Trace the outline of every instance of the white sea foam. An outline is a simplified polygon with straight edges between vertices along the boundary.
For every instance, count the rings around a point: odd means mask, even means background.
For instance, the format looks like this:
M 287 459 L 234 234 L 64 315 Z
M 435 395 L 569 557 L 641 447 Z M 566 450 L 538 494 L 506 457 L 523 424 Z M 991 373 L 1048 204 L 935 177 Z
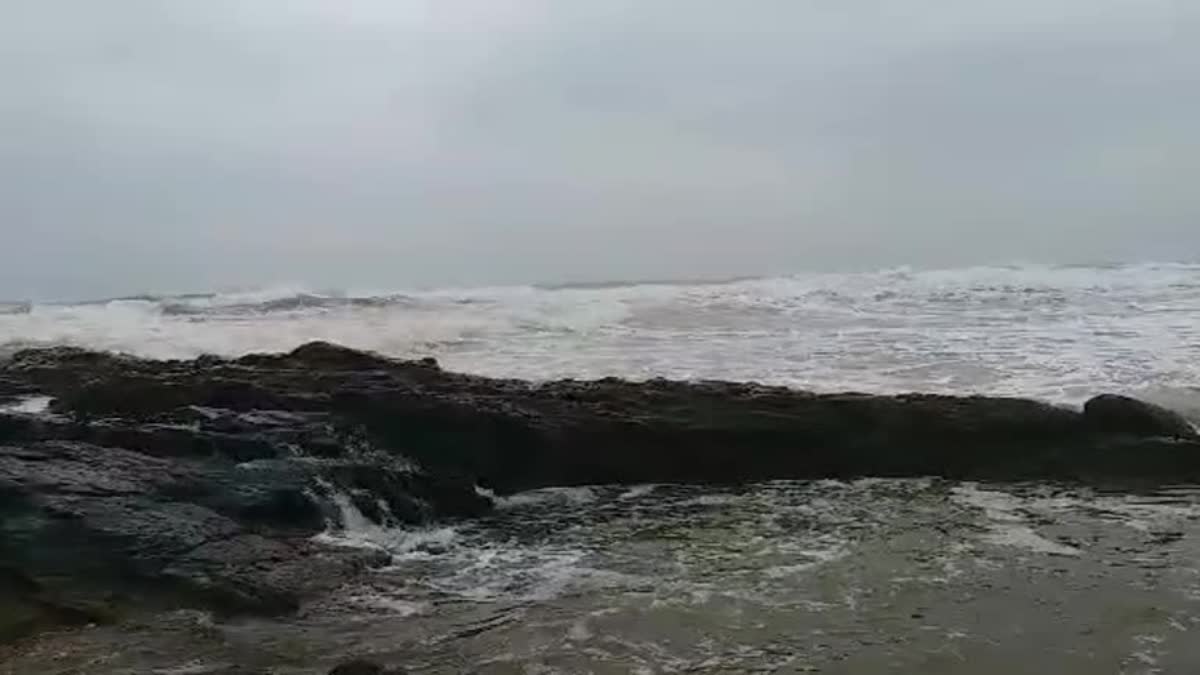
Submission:
M 623 501 L 637 499 L 652 494 L 656 490 L 658 486 L 654 484 L 645 484 L 631 487 L 617 498 Z
M 1102 267 L 1020 266 L 921 271 L 905 269 L 856 274 L 810 274 L 709 284 L 648 284 L 555 288 L 516 287 L 422 291 L 321 291 L 296 285 L 213 295 L 167 298 L 148 297 L 75 305 L 36 304 L 19 313 L 0 313 L 0 353 L 31 345 L 68 344 L 158 357 L 189 357 L 204 353 L 235 355 L 256 351 L 286 351 L 308 340 L 327 340 L 402 357 L 434 355 L 451 369 L 533 379 L 604 376 L 745 379 L 823 390 L 970 392 L 1030 396 L 1073 404 L 1102 391 L 1143 394 L 1200 417 L 1200 265 L 1147 264 Z
M 0 405 L 0 412 L 12 413 L 30 415 L 35 415 L 42 414 L 48 411 L 50 406 L 53 401 L 53 397 L 43 396 L 28 396 L 9 403 Z
M 414 616 L 428 613 L 431 608 L 429 602 L 415 601 L 376 593 L 370 594 L 357 595 L 346 598 L 346 602 L 369 608 L 383 611 L 393 615 L 404 617 Z
M 1040 514 L 1051 515 L 1083 510 L 1141 532 L 1154 533 L 1176 530 L 1189 521 L 1200 519 L 1200 503 L 1195 487 L 1176 488 L 1174 496 L 1171 490 L 1163 490 L 1155 496 L 1127 495 L 1098 495 L 1087 493 L 1044 498 L 1029 499 L 1025 502 L 1028 509 Z
M 811 571 L 816 568 L 828 563 L 843 559 L 850 553 L 848 548 L 841 547 L 831 550 L 809 550 L 804 553 L 810 559 L 804 562 L 770 567 L 763 569 L 763 574 L 772 579 L 784 578 Z
M 499 509 L 510 509 L 556 502 L 579 505 L 595 501 L 596 495 L 594 488 L 586 487 L 569 487 L 547 488 L 519 493 L 512 495 L 496 498 L 496 504 Z
M 1053 541 L 1037 533 L 1029 523 L 1021 511 L 1028 506 L 1023 499 L 1001 491 L 981 489 L 978 485 L 968 483 L 954 488 L 952 492 L 954 499 L 961 504 L 982 509 L 989 522 L 989 532 L 983 540 L 995 545 L 1021 548 L 1040 553 L 1073 557 L 1081 555 L 1082 551 L 1078 548 Z
M 441 550 L 457 537 L 457 531 L 452 527 L 387 527 L 379 525 L 368 518 L 355 506 L 348 495 L 325 486 L 331 491 L 333 501 L 339 511 L 340 522 L 330 523 L 325 531 L 315 536 L 314 540 L 328 545 L 382 550 L 392 554 L 395 558 L 427 556 L 430 549 Z
M 511 542 L 461 547 L 451 552 L 450 557 L 452 571 L 427 579 L 423 582 L 437 592 L 479 602 L 502 600 L 511 601 L 545 601 L 582 589 L 590 590 L 627 587 L 645 581 L 639 577 L 611 570 L 594 568 L 586 563 L 588 552 L 581 549 L 523 545 Z

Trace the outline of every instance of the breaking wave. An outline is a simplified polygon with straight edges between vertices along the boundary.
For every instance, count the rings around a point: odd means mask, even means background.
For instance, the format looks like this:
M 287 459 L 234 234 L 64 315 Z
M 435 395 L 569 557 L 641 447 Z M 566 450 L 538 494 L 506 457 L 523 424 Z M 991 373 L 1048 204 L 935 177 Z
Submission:
M 449 368 L 482 374 L 536 379 L 608 376 L 754 380 L 824 391 L 852 389 L 869 392 L 925 391 L 1029 396 L 1074 404 L 1102 390 L 1147 395 L 1200 418 L 1200 264 L 1145 264 L 1096 266 L 1017 265 L 938 270 L 891 269 L 865 273 L 813 274 L 703 282 L 644 282 L 426 290 L 333 291 L 291 286 L 221 293 L 133 296 L 89 303 L 0 305 L 0 355 L 25 347 L 64 344 L 163 358 L 289 350 L 309 340 L 327 340 L 403 358 L 434 356 Z

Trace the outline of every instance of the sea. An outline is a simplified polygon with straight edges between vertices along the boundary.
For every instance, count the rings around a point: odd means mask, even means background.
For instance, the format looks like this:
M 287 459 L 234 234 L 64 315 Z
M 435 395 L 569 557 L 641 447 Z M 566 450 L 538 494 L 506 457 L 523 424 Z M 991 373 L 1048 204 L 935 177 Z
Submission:
M 1134 492 L 1045 483 L 961 483 L 932 478 L 906 480 L 781 481 L 739 486 L 605 485 L 541 490 L 499 498 L 495 514 L 470 522 L 404 529 L 374 526 L 344 501 L 342 522 L 320 536 L 328 545 L 384 549 L 393 561 L 353 586 L 283 619 L 225 619 L 184 610 L 138 626 L 99 627 L 54 639 L 13 661 L 15 668 L 57 663 L 62 673 L 217 673 L 236 666 L 289 674 L 324 674 L 337 661 L 362 654 L 419 673 L 1063 673 L 1200 673 L 1200 486 L 1181 484 Z M 1200 263 L 1111 265 L 1018 265 L 925 270 L 907 268 L 699 282 L 647 282 L 448 289 L 318 289 L 298 285 L 183 295 L 146 295 L 85 302 L 0 304 L 0 356 L 31 346 L 74 345 L 164 359 L 283 351 L 317 339 L 404 358 L 433 356 L 448 370 L 535 380 L 603 377 L 750 380 L 818 391 L 924 392 L 1023 396 L 1072 407 L 1101 392 L 1127 393 L 1160 403 L 1200 423 Z

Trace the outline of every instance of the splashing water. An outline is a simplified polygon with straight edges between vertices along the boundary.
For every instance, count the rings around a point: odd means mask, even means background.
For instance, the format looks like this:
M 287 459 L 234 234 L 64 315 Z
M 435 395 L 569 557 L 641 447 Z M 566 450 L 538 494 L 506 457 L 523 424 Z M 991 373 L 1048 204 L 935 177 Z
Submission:
M 37 672 L 52 660 L 67 672 L 208 672 L 222 664 L 257 665 L 276 673 L 316 675 L 340 659 L 365 653 L 420 673 L 640 672 L 1008 673 L 1016 670 L 1073 674 L 1194 672 L 1200 652 L 1200 490 L 1185 485 L 1145 494 L 1111 493 L 1045 484 L 983 485 L 931 480 L 772 482 L 726 489 L 673 485 L 601 486 L 543 490 L 505 497 L 488 518 L 427 528 L 383 528 L 362 516 L 347 497 L 330 492 L 339 514 L 320 542 L 387 551 L 390 564 L 288 620 L 201 621 L 182 614 L 147 626 L 102 627 L 60 637 L 47 650 L 12 660 L 14 672 Z M 402 357 L 436 355 L 448 369 L 533 379 L 604 376 L 744 379 L 816 389 L 1005 394 L 1074 403 L 1101 391 L 1132 393 L 1200 418 L 1200 265 L 1127 265 L 1103 267 L 1028 266 L 799 276 L 712 284 L 619 284 L 593 287 L 509 288 L 397 293 L 321 293 L 302 288 L 178 297 L 144 297 L 74 305 L 35 305 L 0 314 L 0 343 L 6 351 L 34 344 L 70 344 L 161 357 L 279 351 L 319 338 Z M 35 414 L 48 402 L 6 401 L 9 409 Z
M 861 274 L 815 274 L 703 284 L 618 284 L 595 286 L 523 287 L 413 292 L 318 292 L 298 287 L 239 293 L 170 297 L 149 296 L 75 305 L 33 305 L 23 312 L 0 314 L 0 352 L 37 344 L 69 344 L 156 357 L 189 357 L 204 353 L 238 355 L 255 351 L 284 351 L 310 340 L 327 340 L 401 357 L 436 355 L 448 368 L 484 374 L 532 378 L 624 376 L 753 380 L 820 390 L 911 391 L 1020 395 L 1074 404 L 1101 391 L 1139 393 L 1200 416 L 1200 265 L 1149 264 L 1099 267 L 1034 265 L 921 271 L 903 269 Z
M 1188 672 L 1200 659 L 1200 644 L 1190 636 L 1200 625 L 1200 491 L 1186 486 L 1136 496 L 1040 484 L 976 485 L 934 480 L 770 482 L 727 489 L 688 486 L 594 487 L 581 491 L 544 490 L 518 496 L 490 517 L 440 530 L 370 530 L 369 540 L 393 554 L 391 564 L 292 620 L 247 620 L 206 625 L 203 641 L 167 620 L 145 628 L 98 628 L 55 641 L 57 663 L 96 662 L 96 654 L 108 654 L 101 672 L 148 672 L 191 662 L 269 665 L 273 672 L 317 675 L 342 658 L 365 653 L 418 673 L 637 672 L 670 673 L 709 672 L 964 673 L 1004 673 L 1014 668 L 1066 674 Z M 326 536 L 359 546 L 365 525 L 351 517 Z
M 0 413 L 9 413 L 25 415 L 38 415 L 46 413 L 50 408 L 53 398 L 46 396 L 36 395 L 38 396 L 29 396 L 5 403 L 0 404 Z

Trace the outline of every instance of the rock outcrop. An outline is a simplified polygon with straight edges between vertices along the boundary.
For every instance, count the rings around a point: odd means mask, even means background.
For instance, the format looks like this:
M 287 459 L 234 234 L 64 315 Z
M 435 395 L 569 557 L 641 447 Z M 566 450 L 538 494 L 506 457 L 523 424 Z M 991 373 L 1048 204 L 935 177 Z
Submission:
M 1095 431 L 1104 432 L 1179 438 L 1195 438 L 1197 433 L 1193 425 L 1177 413 L 1155 405 L 1124 396 L 1107 394 L 1098 396 L 1088 401 L 1084 407 L 1085 420 Z
M 49 626 L 108 620 L 145 607 L 191 605 L 227 612 L 283 612 L 387 559 L 382 552 L 328 547 L 313 539 L 352 507 L 384 525 L 478 516 L 491 506 L 476 486 L 502 493 L 547 486 L 598 483 L 689 482 L 726 483 L 761 479 L 933 475 L 951 478 L 1110 481 L 1200 480 L 1200 441 L 1188 422 L 1163 409 L 1122 397 L 1097 397 L 1081 412 L 1026 400 L 984 397 L 827 395 L 742 383 L 602 380 L 535 383 L 446 373 L 433 361 L 401 362 L 324 343 L 311 343 L 286 354 L 157 362 L 69 348 L 22 351 L 0 365 L 0 406 L 31 395 L 53 398 L 47 414 L 0 413 L 0 640 Z

